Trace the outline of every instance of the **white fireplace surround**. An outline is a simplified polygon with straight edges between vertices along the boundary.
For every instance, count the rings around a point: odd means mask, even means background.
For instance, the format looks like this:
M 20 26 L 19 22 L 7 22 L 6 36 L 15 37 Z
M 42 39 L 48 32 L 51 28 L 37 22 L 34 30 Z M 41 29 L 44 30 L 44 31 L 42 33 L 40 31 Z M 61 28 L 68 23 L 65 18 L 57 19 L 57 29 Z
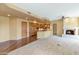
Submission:
M 75 35 L 79 35 L 78 34 L 79 27 L 72 27 L 70 28 L 66 27 L 68 28 L 64 27 L 64 35 L 68 35 L 66 34 L 66 30 L 75 30 Z
M 64 35 L 63 33 L 62 37 L 71 38 L 79 39 L 79 33 L 78 35 L 79 30 L 78 32 L 79 28 L 79 27 L 70 27 L 72 28 L 68 27 L 64 27 L 63 30 L 64 28 Z M 74 33 L 75 31 L 74 35 L 72 35 L 66 34 L 66 30 L 75 30 Z

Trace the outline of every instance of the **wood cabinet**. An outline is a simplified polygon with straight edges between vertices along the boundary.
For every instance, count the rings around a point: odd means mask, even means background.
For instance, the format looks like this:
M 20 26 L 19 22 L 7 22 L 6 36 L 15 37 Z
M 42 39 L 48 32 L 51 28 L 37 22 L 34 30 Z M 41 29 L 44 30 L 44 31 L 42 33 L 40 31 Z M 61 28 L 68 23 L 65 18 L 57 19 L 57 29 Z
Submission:
M 29 26 L 29 35 L 30 37 L 29 38 L 30 42 L 37 40 L 37 25 L 35 23 L 31 23 L 30 21 Z

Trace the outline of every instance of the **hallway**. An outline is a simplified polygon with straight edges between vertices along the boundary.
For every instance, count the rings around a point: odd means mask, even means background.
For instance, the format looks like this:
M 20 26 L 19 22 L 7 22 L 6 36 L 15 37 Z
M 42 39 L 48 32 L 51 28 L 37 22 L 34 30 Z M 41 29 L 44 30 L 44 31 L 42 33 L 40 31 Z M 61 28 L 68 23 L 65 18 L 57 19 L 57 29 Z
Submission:
M 72 49 L 68 48 L 68 45 L 67 47 L 65 42 L 60 42 L 56 40 L 54 40 L 54 38 L 57 39 L 57 37 L 53 36 L 50 37 L 45 39 L 38 39 L 38 40 L 31 43 L 27 45 L 17 49 L 9 53 L 9 55 L 63 55 L 61 54 L 66 55 L 70 55 L 71 53 L 71 55 L 75 54 L 79 54 L 79 52 L 76 52 L 77 50 L 76 51 Z M 74 44 L 69 43 L 72 45 Z M 59 37 L 58 36 L 58 38 L 59 38 Z M 63 41 L 63 40 L 62 39 L 62 41 Z M 59 45 L 59 43 L 60 43 L 60 44 Z M 64 44 L 63 45 L 63 43 L 64 43 Z M 78 44 L 78 46 L 79 46 L 79 45 Z M 78 48 L 78 47 L 77 46 L 77 48 Z

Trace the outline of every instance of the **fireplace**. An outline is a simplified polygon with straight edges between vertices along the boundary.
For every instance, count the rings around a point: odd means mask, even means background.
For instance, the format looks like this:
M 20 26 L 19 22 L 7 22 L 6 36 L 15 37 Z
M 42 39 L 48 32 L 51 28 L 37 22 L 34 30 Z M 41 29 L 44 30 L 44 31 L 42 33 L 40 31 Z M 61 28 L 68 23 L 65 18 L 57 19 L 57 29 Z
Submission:
M 67 34 L 70 35 L 75 35 L 75 30 L 66 30 L 66 36 Z
M 61 36 L 64 37 L 72 39 L 79 39 L 78 29 L 79 29 L 79 28 L 68 28 L 64 28 L 64 34 Z
M 62 35 L 62 37 L 64 37 L 72 39 L 72 38 L 77 39 L 78 38 L 79 40 L 79 27 L 77 22 L 78 18 L 73 18 L 75 17 L 69 18 L 71 17 L 67 17 L 62 20 L 64 20 L 63 24 L 63 28 L 64 32 Z

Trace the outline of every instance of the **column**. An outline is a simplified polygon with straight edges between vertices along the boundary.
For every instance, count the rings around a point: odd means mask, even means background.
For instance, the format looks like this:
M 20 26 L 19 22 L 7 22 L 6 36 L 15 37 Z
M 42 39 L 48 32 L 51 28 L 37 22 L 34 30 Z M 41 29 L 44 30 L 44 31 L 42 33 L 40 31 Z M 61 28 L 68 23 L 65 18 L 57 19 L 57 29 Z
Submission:
M 27 21 L 27 37 L 29 37 L 29 21 Z

